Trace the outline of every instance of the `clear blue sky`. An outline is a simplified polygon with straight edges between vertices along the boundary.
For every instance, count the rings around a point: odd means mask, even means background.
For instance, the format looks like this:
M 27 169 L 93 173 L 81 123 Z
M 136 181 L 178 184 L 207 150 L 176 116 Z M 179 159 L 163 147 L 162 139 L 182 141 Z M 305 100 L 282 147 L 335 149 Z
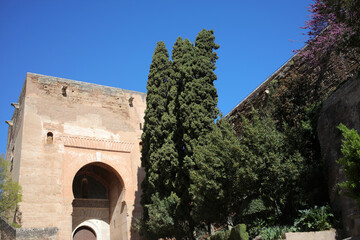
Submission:
M 0 78 L 2 89 L 0 96 L 0 153 L 6 152 L 7 126 L 4 121 L 12 118 L 13 109 L 9 104 L 17 101 L 27 72 L 31 72 L 138 91 L 146 92 L 147 77 L 154 49 L 157 41 L 164 41 L 170 53 L 177 37 L 181 36 L 194 42 L 197 33 L 204 28 L 214 30 L 217 43 L 221 46 L 217 53 L 219 57 L 216 73 L 219 78 L 216 82 L 219 98 L 219 108 L 225 115 L 233 108 L 263 81 L 292 56 L 292 49 L 301 48 L 304 44 L 300 41 L 289 41 L 303 39 L 301 28 L 308 15 L 307 8 L 311 0 L 285 0 L 232 1 L 196 0 L 191 1 L 159 0 L 85 0 L 0 0 Z

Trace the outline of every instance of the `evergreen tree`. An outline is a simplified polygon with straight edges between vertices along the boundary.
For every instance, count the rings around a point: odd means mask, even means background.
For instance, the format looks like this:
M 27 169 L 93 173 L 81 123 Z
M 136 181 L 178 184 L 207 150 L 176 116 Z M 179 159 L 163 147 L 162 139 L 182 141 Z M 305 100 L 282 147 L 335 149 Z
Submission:
M 239 183 L 237 174 L 241 160 L 238 158 L 242 155 L 240 146 L 240 142 L 229 122 L 225 119 L 220 119 L 211 132 L 207 134 L 205 144 L 201 145 L 194 150 L 194 157 L 197 168 L 191 171 L 192 186 L 190 190 L 193 197 L 193 215 L 197 222 L 205 222 L 209 228 L 211 223 L 217 223 L 222 225 L 229 222 L 230 216 L 237 211 L 235 202 L 240 202 L 242 195 L 235 191 Z
M 147 90 L 147 107 L 145 111 L 144 122 L 144 127 L 142 137 L 143 144 L 142 153 L 142 166 L 144 167 L 146 175 L 142 183 L 142 187 L 143 193 L 141 197 L 141 203 L 143 207 L 143 216 L 141 224 L 141 234 L 150 238 L 159 237 L 168 234 L 152 230 L 151 226 L 157 221 L 160 226 L 166 223 L 159 223 L 160 219 L 154 218 L 154 212 L 162 212 L 167 210 L 157 208 L 160 206 L 168 206 L 165 204 L 158 204 L 160 200 L 163 201 L 167 191 L 167 182 L 164 182 L 163 172 L 164 162 L 164 156 L 161 148 L 163 147 L 169 132 L 164 131 L 163 122 L 166 117 L 169 87 L 170 63 L 168 52 L 163 42 L 158 42 L 154 52 L 152 61 L 148 77 Z M 168 226 L 173 222 L 168 221 L 166 226 L 161 229 L 166 230 Z M 152 218 L 150 218 L 150 213 L 152 213 Z
M 142 184 L 143 193 L 141 203 L 144 209 L 140 232 L 146 239 L 153 239 L 163 237 L 175 237 L 179 239 L 194 239 L 193 233 L 196 224 L 192 216 L 192 197 L 190 193 L 190 169 L 196 169 L 193 153 L 195 147 L 199 145 L 199 141 L 203 141 L 208 132 L 212 130 L 218 111 L 216 107 L 217 101 L 217 94 L 213 82 L 217 78 L 214 73 L 217 56 L 213 51 L 219 47 L 214 41 L 213 31 L 202 30 L 197 37 L 195 46 L 187 39 L 178 38 L 172 52 L 172 63 L 168 60 L 168 56 L 165 46 L 162 42 L 158 43 L 154 53 L 149 75 L 147 87 L 148 91 L 143 134 L 142 165 L 145 169 L 146 176 Z
M 187 40 L 184 41 L 183 48 L 183 52 L 181 69 L 182 75 L 181 89 L 179 97 L 179 112 L 181 143 L 179 147 L 180 153 L 180 162 L 179 173 L 182 184 L 180 187 L 181 199 L 180 209 L 182 214 L 179 218 L 183 220 L 183 225 L 186 230 L 188 238 L 193 238 L 193 234 L 196 223 L 192 216 L 192 207 L 193 197 L 190 193 L 190 187 L 191 183 L 190 172 L 193 169 L 197 169 L 193 156 L 194 150 L 212 129 L 214 121 L 218 114 L 217 106 L 217 93 L 214 84 L 216 77 L 214 73 L 217 56 L 213 51 L 219 47 L 216 43 L 214 43 L 215 38 L 212 31 L 202 30 L 196 38 L 195 47 Z
M 277 130 L 275 121 L 269 115 L 261 115 L 254 110 L 250 117 L 251 120 L 244 118 L 242 124 L 242 133 L 240 141 L 240 167 L 236 174 L 239 178 L 239 183 L 236 191 L 245 195 L 248 203 L 255 199 L 261 199 L 267 208 L 272 210 L 273 219 L 287 218 L 289 214 L 285 212 L 289 205 L 293 204 L 292 197 L 298 194 L 301 173 L 303 169 L 304 159 L 298 151 L 292 149 L 288 144 L 288 140 L 285 134 Z

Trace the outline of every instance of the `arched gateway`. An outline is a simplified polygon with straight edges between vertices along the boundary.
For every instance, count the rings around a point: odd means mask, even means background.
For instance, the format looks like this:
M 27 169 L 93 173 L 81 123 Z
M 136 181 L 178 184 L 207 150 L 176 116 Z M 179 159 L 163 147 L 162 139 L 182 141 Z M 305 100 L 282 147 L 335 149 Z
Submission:
M 126 90 L 29 73 L 26 78 L 24 86 L 14 112 L 8 136 L 7 159 L 13 163 L 11 176 L 22 185 L 23 200 L 19 206 L 18 220 L 24 228 L 58 228 L 57 239 L 62 240 L 83 239 L 114 240 L 138 239 L 138 235 L 133 229 L 136 219 L 141 218 L 140 195 L 140 184 L 144 175 L 140 161 L 140 144 L 145 106 L 145 94 Z
M 72 187 L 74 198 L 72 204 L 73 208 L 72 215 L 72 225 L 73 231 L 77 232 L 79 228 L 91 228 L 85 221 L 94 220 L 101 220 L 99 221 L 93 221 L 92 223 L 101 233 L 102 237 L 96 238 L 97 240 L 108 239 L 112 232 L 112 235 L 123 236 L 125 239 L 127 228 L 127 215 L 125 207 L 126 203 L 124 200 L 124 184 L 118 172 L 113 167 L 101 162 L 94 162 L 85 165 L 77 172 L 73 180 Z M 92 235 L 87 229 L 81 231 L 82 234 Z M 81 234 L 74 234 L 74 240 L 76 240 L 75 235 L 77 236 Z M 94 234 L 96 235 L 93 229 Z

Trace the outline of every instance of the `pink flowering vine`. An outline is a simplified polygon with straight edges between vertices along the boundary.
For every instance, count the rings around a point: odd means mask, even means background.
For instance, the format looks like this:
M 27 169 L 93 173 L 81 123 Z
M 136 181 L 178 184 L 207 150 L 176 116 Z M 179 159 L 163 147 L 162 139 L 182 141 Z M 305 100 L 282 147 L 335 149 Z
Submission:
M 307 36 L 305 43 L 308 45 L 302 50 L 296 50 L 297 53 L 309 60 L 313 63 L 323 56 L 336 49 L 348 39 L 355 33 L 351 27 L 346 26 L 346 24 L 340 21 L 337 17 L 333 10 L 322 0 L 314 0 L 314 4 L 310 4 L 309 10 L 310 14 L 310 20 L 305 22 L 305 26 L 300 28 L 307 30 L 308 32 L 303 34 Z

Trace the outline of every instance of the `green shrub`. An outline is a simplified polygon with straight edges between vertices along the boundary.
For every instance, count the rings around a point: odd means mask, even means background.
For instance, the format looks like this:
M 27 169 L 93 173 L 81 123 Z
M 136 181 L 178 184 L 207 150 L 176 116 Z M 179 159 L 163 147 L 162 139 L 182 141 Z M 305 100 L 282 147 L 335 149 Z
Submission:
M 267 227 L 268 226 L 266 222 L 263 219 L 257 218 L 249 225 L 247 226 L 249 227 L 248 230 L 250 237 L 254 238 L 259 235 L 260 235 L 261 231 Z
M 211 240 L 228 240 L 230 235 L 231 230 L 226 230 L 228 231 L 219 231 L 214 234 L 214 235 L 209 238 Z
M 315 206 L 314 208 L 310 209 L 303 210 L 299 210 L 300 216 L 300 218 L 296 219 L 294 225 L 297 231 L 321 231 L 330 229 L 330 228 L 336 224 L 336 221 L 331 209 L 328 205 L 320 207 Z
M 229 240 L 249 240 L 249 235 L 246 231 L 246 225 L 244 224 L 240 224 L 235 226 L 231 229 L 230 237 L 229 235 Z
M 222 240 L 223 238 L 223 231 L 218 231 L 220 232 L 217 232 L 212 236 L 208 239 L 210 240 Z
M 346 181 L 339 184 L 344 194 L 352 198 L 357 202 L 358 206 L 360 206 L 360 145 L 360 137 L 357 131 L 354 129 L 349 130 L 345 125 L 341 124 L 338 127 L 344 137 L 342 141 L 341 150 L 343 157 L 336 162 L 343 166 L 346 177 Z
M 224 239 L 225 232 L 223 231 L 218 231 L 220 232 L 216 232 L 212 237 L 211 235 L 210 240 L 225 240 L 225 237 Z
M 228 240 L 230 238 L 231 230 L 228 230 L 224 232 L 224 239 Z
M 261 237 L 262 235 L 263 240 L 278 240 L 282 239 L 282 235 L 287 232 L 293 232 L 295 229 L 293 227 L 289 228 L 285 226 L 275 226 L 271 227 L 268 227 L 263 229 L 260 233 Z

